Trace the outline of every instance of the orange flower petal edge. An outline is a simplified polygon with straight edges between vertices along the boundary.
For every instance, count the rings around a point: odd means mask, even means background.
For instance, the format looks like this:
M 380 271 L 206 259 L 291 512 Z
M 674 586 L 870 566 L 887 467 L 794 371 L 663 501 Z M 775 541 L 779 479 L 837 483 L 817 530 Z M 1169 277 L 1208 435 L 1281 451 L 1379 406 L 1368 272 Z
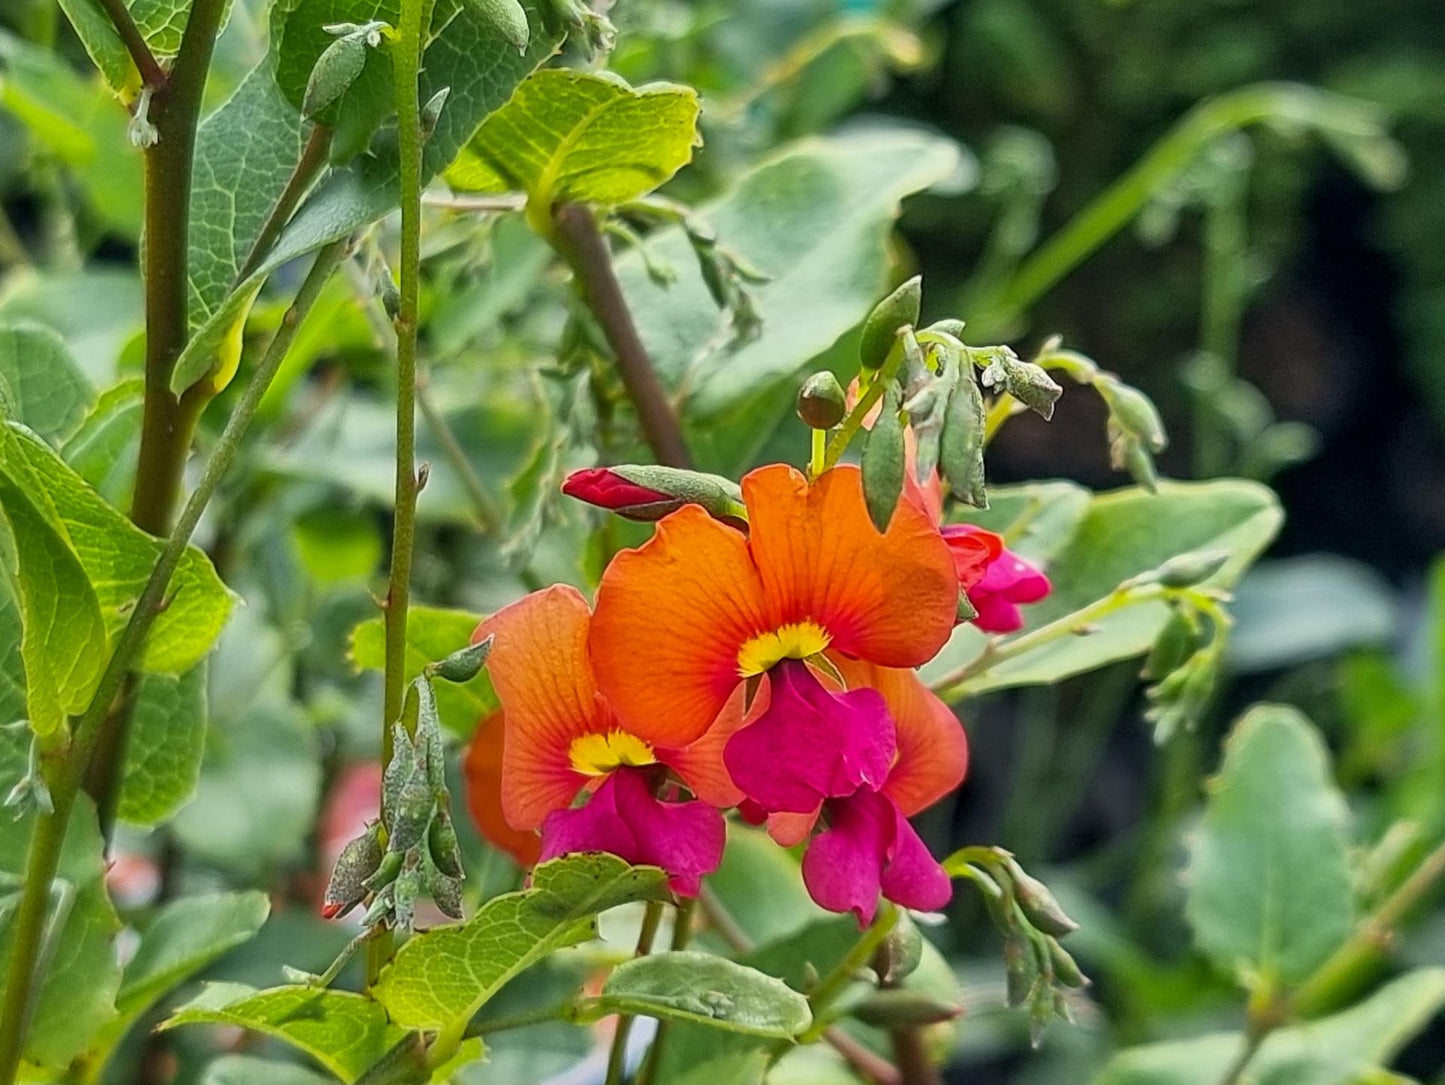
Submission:
M 505 818 L 501 803 L 503 768 L 504 716 L 499 710 L 485 718 L 479 725 L 468 747 L 463 763 L 464 790 L 467 807 L 474 824 L 485 841 L 510 856 L 520 866 L 526 868 L 535 864 L 541 852 L 541 840 L 534 831 L 512 829 Z

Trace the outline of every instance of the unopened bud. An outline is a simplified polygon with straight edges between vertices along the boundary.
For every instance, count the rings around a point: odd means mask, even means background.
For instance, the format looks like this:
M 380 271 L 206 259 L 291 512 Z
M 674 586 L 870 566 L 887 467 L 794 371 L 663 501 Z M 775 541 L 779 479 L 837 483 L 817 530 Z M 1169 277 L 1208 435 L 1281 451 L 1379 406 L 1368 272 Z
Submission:
M 388 849 L 392 852 L 403 853 L 417 846 L 423 839 L 434 811 L 435 797 L 427 781 L 421 774 L 409 779 L 399 793 L 390 797 L 387 811 L 388 819 Z
M 918 991 L 906 989 L 876 990 L 853 1010 L 853 1016 L 866 1024 L 883 1028 L 913 1027 L 935 1024 L 955 1019 L 963 1013 L 963 1007 L 954 1003 L 944 1002 Z
M 321 53 L 312 69 L 303 98 L 301 110 L 303 117 L 312 118 L 336 102 L 361 73 L 365 64 L 367 47 L 364 35 L 352 31 L 334 41 Z
M 371 892 L 377 892 L 391 885 L 401 873 L 404 859 L 402 853 L 395 851 L 389 851 L 384 856 L 372 875 L 364 881 L 366 889 Z
M 1037 930 L 1055 937 L 1062 937 L 1078 929 L 1078 924 L 1067 916 L 1050 891 L 1042 882 L 1027 874 L 1016 862 L 1009 861 L 1009 871 L 1014 883 L 1016 900 L 1025 916 Z
M 804 381 L 798 393 L 796 404 L 797 414 L 806 425 L 815 430 L 827 430 L 839 425 L 846 415 L 846 399 L 844 391 L 835 375 L 827 370 L 813 374 Z
M 442 809 L 432 821 L 428 831 L 428 851 L 432 862 L 441 873 L 453 878 L 461 879 L 464 875 L 457 835 L 447 812 Z
M 449 96 L 451 87 L 447 86 L 439 89 L 421 108 L 419 114 L 419 120 L 422 142 L 426 141 L 432 136 L 436 129 L 442 112 Z
M 465 6 L 493 29 L 500 33 L 505 40 L 520 53 L 525 52 L 530 38 L 530 31 L 526 13 L 518 0 L 466 0 Z
M 463 919 L 461 883 L 459 879 L 449 876 L 431 864 L 425 864 L 425 880 L 426 890 L 440 911 L 449 917 L 455 919 Z
M 1095 382 L 1095 387 L 1107 405 L 1111 414 L 1121 429 L 1139 439 L 1152 451 L 1161 451 L 1168 443 L 1162 420 L 1153 402 L 1141 391 L 1110 376 L 1101 375 Z
M 389 319 L 396 321 L 401 309 L 401 297 L 399 289 L 390 269 L 384 265 L 379 272 L 377 288 L 384 309 Z
M 880 532 L 886 531 L 902 494 L 906 464 L 904 433 L 899 413 L 899 393 L 895 385 L 885 391 L 882 409 L 866 440 L 862 457 L 861 471 L 866 503 L 872 521 Z
M 970 366 L 965 365 L 948 404 L 942 437 L 940 461 L 949 485 L 956 497 L 976 508 L 987 508 L 987 497 L 985 489 L 984 454 L 986 429 L 986 410 L 981 391 Z
M 1051 965 L 1055 978 L 1064 985 L 1071 988 L 1082 988 L 1088 986 L 1090 982 L 1080 969 L 1073 957 L 1053 938 L 1048 938 L 1047 944 Z
M 1154 579 L 1164 587 L 1178 589 L 1192 587 L 1209 579 L 1221 570 L 1231 557 L 1229 551 L 1221 549 L 1212 549 L 1186 553 L 1170 559 L 1155 570 Z
M 1161 630 L 1147 657 L 1140 676 L 1148 681 L 1159 682 L 1181 665 L 1198 645 L 1198 627 L 1192 615 L 1184 608 L 1176 608 Z
M 1062 393 L 1062 387 L 1042 368 L 1034 364 L 1020 361 L 1016 357 L 1005 368 L 1004 389 L 1047 421 L 1052 418 L 1055 405 Z
M 366 883 L 376 872 L 382 861 L 383 854 L 376 826 L 372 825 L 345 846 L 339 856 L 324 894 L 322 912 L 323 917 L 330 919 L 343 915 L 359 904 L 369 891 Z
M 961 340 L 966 325 L 964 320 L 954 318 L 948 318 L 934 322 L 925 330 L 947 336 L 957 340 Z
M 746 513 L 740 488 L 731 480 L 716 475 L 656 465 L 619 465 L 578 470 L 569 475 L 562 486 L 563 493 L 631 519 L 645 522 L 656 521 L 688 504 L 697 504 L 717 519 L 736 525 L 746 525 Z
M 1015 1008 L 1028 1001 L 1039 972 L 1032 948 L 1027 937 L 1020 933 L 1011 933 L 1005 939 L 1003 950 L 1006 979 L 1006 999 L 1008 1007 Z
M 915 971 L 921 962 L 923 947 L 922 937 L 908 913 L 900 910 L 898 920 L 875 956 L 874 964 L 880 983 L 887 985 L 896 985 Z
M 489 655 L 495 638 L 490 635 L 484 639 L 458 650 L 442 660 L 428 666 L 429 673 L 452 683 L 464 683 L 470 681 L 479 674 Z
M 921 276 L 915 276 L 902 284 L 876 305 L 865 320 L 859 346 L 860 365 L 867 371 L 881 368 L 895 344 L 900 329 L 917 323 L 921 307 Z

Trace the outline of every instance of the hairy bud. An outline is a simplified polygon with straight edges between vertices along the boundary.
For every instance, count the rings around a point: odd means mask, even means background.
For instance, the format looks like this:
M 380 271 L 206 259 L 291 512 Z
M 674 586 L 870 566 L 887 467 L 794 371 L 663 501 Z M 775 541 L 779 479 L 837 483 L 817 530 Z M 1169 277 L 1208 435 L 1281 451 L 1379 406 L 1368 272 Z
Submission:
M 813 374 L 805 380 L 799 390 L 796 403 L 797 414 L 806 425 L 815 430 L 827 430 L 839 425 L 846 415 L 846 397 L 837 377 L 830 371 L 824 370 Z
M 717 519 L 736 525 L 746 525 L 746 515 L 740 488 L 730 480 L 716 475 L 656 465 L 619 465 L 578 470 L 569 475 L 562 487 L 563 493 L 631 519 L 646 522 L 658 520 L 687 504 L 697 504 Z
M 867 371 L 881 368 L 895 344 L 900 329 L 916 323 L 921 309 L 921 277 L 915 276 L 902 284 L 876 305 L 865 320 L 859 347 L 860 364 Z

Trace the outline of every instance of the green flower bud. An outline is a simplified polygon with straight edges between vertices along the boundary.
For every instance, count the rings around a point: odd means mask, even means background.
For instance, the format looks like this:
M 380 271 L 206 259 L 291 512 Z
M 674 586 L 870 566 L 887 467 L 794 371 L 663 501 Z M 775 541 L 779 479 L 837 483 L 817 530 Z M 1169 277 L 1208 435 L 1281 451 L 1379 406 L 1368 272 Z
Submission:
M 460 879 L 464 877 L 464 873 L 457 835 L 451 822 L 450 815 L 444 810 L 439 810 L 428 828 L 428 852 L 432 862 L 443 874 L 453 878 Z
M 966 325 L 964 320 L 954 318 L 946 318 L 928 326 L 927 331 L 948 336 L 956 340 L 961 340 Z
M 1061 983 L 1070 988 L 1085 988 L 1090 982 L 1082 972 L 1073 957 L 1053 938 L 1049 938 L 1046 943 L 1054 976 Z
M 440 911 L 449 917 L 455 919 L 463 919 L 461 880 L 449 876 L 428 862 L 424 868 L 426 890 Z
M 449 682 L 462 683 L 470 681 L 479 674 L 488 657 L 494 640 L 491 635 L 483 640 L 458 650 L 442 660 L 428 666 L 428 672 Z
M 984 461 L 986 410 L 981 391 L 969 366 L 961 375 L 948 404 L 941 445 L 940 462 L 954 496 L 975 508 L 987 508 Z
M 827 430 L 839 425 L 846 415 L 846 399 L 844 391 L 835 375 L 830 371 L 825 370 L 813 374 L 805 380 L 799 390 L 796 402 L 797 415 L 806 425 L 815 430 Z
M 365 880 L 364 884 L 366 889 L 371 892 L 377 892 L 389 886 L 396 880 L 402 869 L 404 858 L 400 852 L 390 851 L 384 856 L 372 875 Z
M 322 912 L 324 917 L 330 919 L 343 915 L 361 902 L 369 890 L 367 884 L 382 863 L 383 853 L 377 825 L 372 825 L 345 846 L 339 856 L 324 894 Z
M 880 982 L 889 985 L 895 985 L 913 973 L 921 963 L 923 947 L 922 937 L 916 925 L 907 913 L 900 910 L 898 920 L 878 951 L 874 963 Z
M 1095 387 L 1107 405 L 1113 418 L 1121 429 L 1142 441 L 1151 451 L 1162 451 L 1168 443 L 1162 420 L 1153 402 L 1139 390 L 1118 380 L 1111 375 L 1102 374 L 1095 380 Z
M 423 839 L 435 809 L 434 793 L 423 776 L 413 776 L 387 806 L 388 849 L 392 852 L 406 852 L 417 846 Z
M 307 118 L 313 117 L 336 102 L 361 73 L 366 61 L 366 43 L 361 35 L 353 33 L 336 39 L 322 52 L 312 69 L 303 98 L 302 115 Z
M 1006 979 L 1006 999 L 1008 1007 L 1015 1008 L 1027 1003 L 1040 973 L 1032 948 L 1027 937 L 1020 933 L 1011 933 L 1005 937 L 1003 951 Z
M 521 53 L 525 52 L 531 36 L 526 13 L 518 0 L 465 0 L 465 6 L 482 21 L 500 33 L 506 41 Z
M 1078 929 L 1078 924 L 1066 915 L 1052 894 L 1043 883 L 1029 875 L 1015 862 L 1010 860 L 1008 864 L 1010 875 L 1013 879 L 1015 899 L 1024 915 L 1035 929 L 1055 937 L 1062 937 Z
M 859 347 L 860 365 L 866 370 L 876 370 L 882 367 L 895 343 L 900 329 L 916 323 L 921 309 L 921 276 L 915 276 L 902 284 L 876 305 L 865 320 Z
M 902 494 L 906 467 L 904 433 L 899 413 L 899 391 L 892 385 L 885 393 L 881 412 L 866 440 L 862 458 L 862 478 L 866 502 L 872 521 L 881 533 L 886 530 Z
M 935 1024 L 955 1019 L 963 1013 L 963 1006 L 938 1000 L 921 992 L 907 989 L 885 989 L 874 992 L 853 1010 L 853 1016 L 866 1024 L 882 1028 L 914 1027 Z
M 419 110 L 419 119 L 422 141 L 428 140 L 435 131 L 446 102 L 449 96 L 451 87 L 440 88 Z
M 1183 608 L 1175 608 L 1152 647 L 1141 671 L 1141 677 L 1148 681 L 1160 681 L 1178 668 L 1198 646 L 1198 625 L 1192 614 Z
M 1230 558 L 1229 550 L 1211 549 L 1186 553 L 1170 559 L 1155 570 L 1154 579 L 1167 588 L 1179 589 L 1191 587 L 1206 581 L 1220 571 Z

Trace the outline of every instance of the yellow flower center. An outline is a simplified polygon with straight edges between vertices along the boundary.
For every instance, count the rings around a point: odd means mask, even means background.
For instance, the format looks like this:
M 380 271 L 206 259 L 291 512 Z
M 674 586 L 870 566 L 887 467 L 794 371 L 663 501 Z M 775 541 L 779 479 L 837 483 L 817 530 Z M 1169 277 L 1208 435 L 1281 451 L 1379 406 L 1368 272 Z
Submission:
M 757 635 L 743 644 L 738 653 L 738 673 L 745 677 L 762 674 L 783 659 L 805 659 L 820 653 L 828 647 L 831 637 L 821 626 L 811 621 L 786 624 L 773 631 Z
M 569 758 L 572 766 L 577 772 L 591 776 L 602 776 L 622 766 L 644 766 L 656 763 L 653 748 L 648 743 L 625 731 L 619 729 L 606 733 L 593 733 L 580 736 L 573 741 L 569 750 Z

